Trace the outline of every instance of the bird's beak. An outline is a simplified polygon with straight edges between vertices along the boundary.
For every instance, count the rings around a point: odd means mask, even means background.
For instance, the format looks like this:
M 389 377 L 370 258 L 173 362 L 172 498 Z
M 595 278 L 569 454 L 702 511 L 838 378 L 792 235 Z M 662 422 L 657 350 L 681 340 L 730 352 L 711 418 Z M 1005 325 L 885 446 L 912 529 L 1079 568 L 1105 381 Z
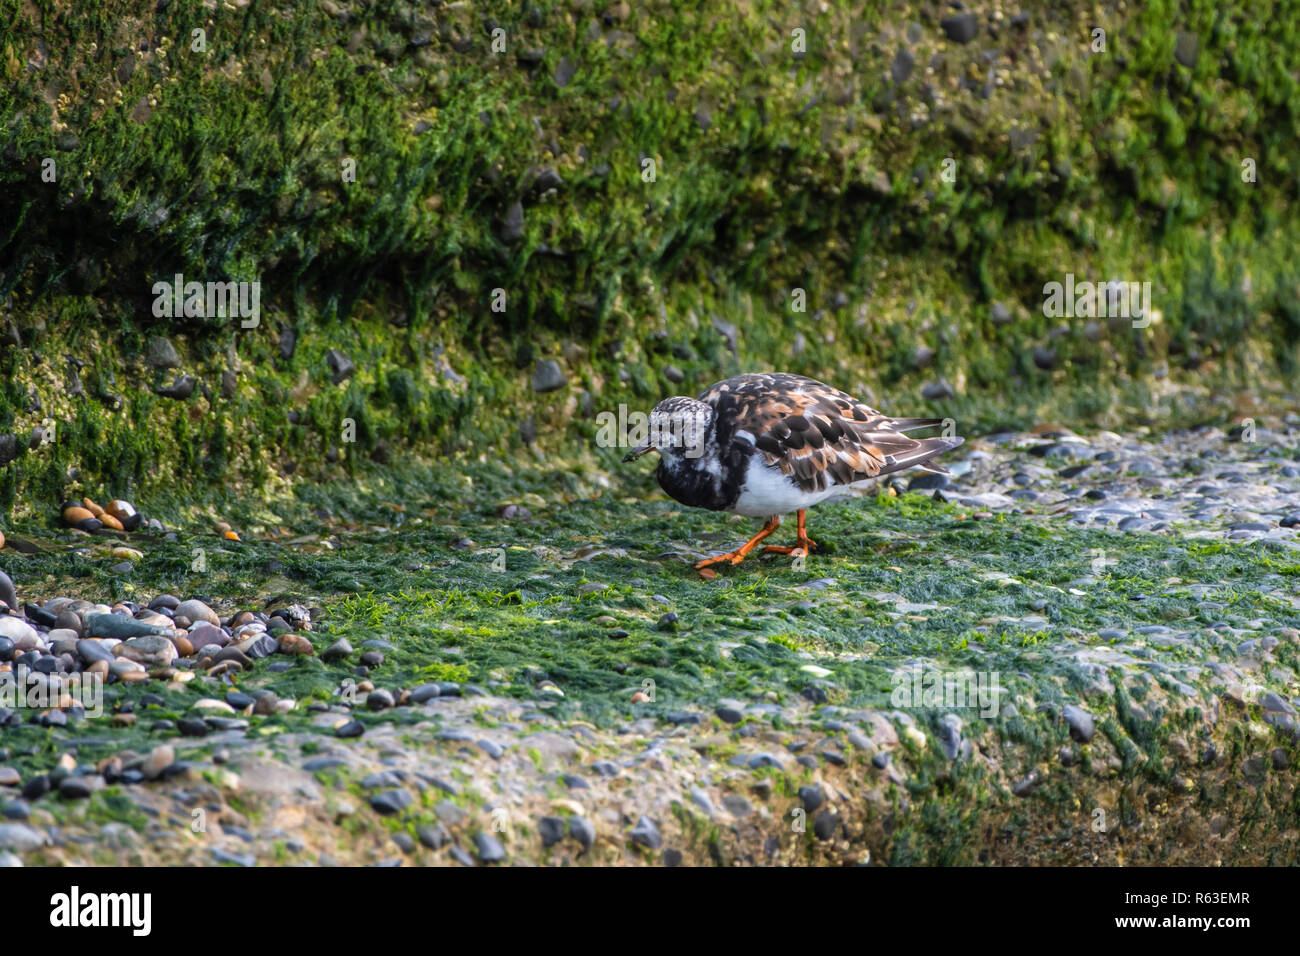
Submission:
M 632 450 L 623 458 L 623 462 L 630 462 L 635 460 L 647 453 L 653 450 L 653 447 L 648 441 L 637 446 Z

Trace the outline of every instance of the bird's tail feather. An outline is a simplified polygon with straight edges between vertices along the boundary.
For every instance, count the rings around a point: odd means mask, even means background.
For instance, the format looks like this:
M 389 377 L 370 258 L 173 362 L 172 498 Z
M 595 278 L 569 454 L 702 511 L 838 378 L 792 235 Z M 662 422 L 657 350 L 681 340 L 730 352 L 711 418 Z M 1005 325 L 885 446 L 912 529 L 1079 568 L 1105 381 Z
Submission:
M 889 427 L 897 431 L 903 432 L 926 427 L 935 427 L 943 425 L 946 419 L 920 418 L 897 418 L 889 420 Z
M 909 468 L 919 466 L 925 470 L 943 474 L 949 474 L 942 466 L 929 463 L 930 459 L 962 444 L 965 439 L 958 437 L 937 437 L 919 440 L 915 447 L 902 455 L 893 455 L 884 467 L 874 476 L 879 477 Z

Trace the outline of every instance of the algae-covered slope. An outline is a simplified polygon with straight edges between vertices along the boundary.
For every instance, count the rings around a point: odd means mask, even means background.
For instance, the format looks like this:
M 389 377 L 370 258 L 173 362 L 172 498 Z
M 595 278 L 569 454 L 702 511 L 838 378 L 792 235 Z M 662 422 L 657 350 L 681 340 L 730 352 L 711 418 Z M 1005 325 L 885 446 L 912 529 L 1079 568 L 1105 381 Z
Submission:
M 74 3 L 3 0 L 0 207 L 0 503 L 45 507 L 82 484 L 105 496 L 176 483 L 232 487 L 342 473 L 362 461 L 589 439 L 594 412 L 699 388 L 733 369 L 777 366 L 830 379 L 882 404 L 899 394 L 972 427 L 1030 421 L 1043 408 L 1111 424 L 1142 409 L 1152 381 L 1266 381 L 1293 372 L 1297 307 L 1295 134 L 1300 105 L 1289 1 L 1264 18 L 1248 3 L 1053 4 L 1051 9 L 931 3 L 416 3 Z M 1148 322 L 1044 314 L 1044 284 L 1077 280 L 1152 283 Z M 257 315 L 165 314 L 155 284 L 257 282 Z
M 811 521 L 820 548 L 805 561 L 764 554 L 702 582 L 690 564 L 744 540 L 756 523 L 648 497 L 496 496 L 490 467 L 472 468 L 477 494 L 415 494 L 372 506 L 366 522 L 339 521 L 327 490 L 237 544 L 206 534 L 137 533 L 138 562 L 124 566 L 103 539 L 60 530 L 5 562 L 31 615 L 82 612 L 88 633 L 139 620 L 97 613 L 117 601 L 175 609 L 177 629 L 120 644 L 98 707 L 47 709 L 0 698 L 0 852 L 38 863 L 253 863 L 846 864 L 1295 864 L 1300 857 L 1296 793 L 1300 654 L 1300 473 L 1295 432 L 1262 434 L 1256 448 L 1209 429 L 1156 442 L 1103 434 L 971 441 L 942 489 L 818 506 Z M 48 659 L 91 674 L 105 644 L 50 630 Z M 0 670 L 16 648 L 0 638 Z

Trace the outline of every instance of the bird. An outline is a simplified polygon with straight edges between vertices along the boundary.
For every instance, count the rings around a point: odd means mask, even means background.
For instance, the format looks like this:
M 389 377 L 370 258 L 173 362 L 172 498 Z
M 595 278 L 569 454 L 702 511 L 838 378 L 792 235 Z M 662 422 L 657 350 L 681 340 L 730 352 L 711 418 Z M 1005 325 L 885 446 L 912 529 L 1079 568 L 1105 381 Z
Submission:
M 659 402 L 647 416 L 647 437 L 622 459 L 629 463 L 652 451 L 660 455 L 655 475 L 664 492 L 684 505 L 766 519 L 759 531 L 737 549 L 699 561 L 694 566 L 705 578 L 713 576 L 712 565 L 737 565 L 780 526 L 781 515 L 797 512 L 797 534 L 794 546 L 767 545 L 762 552 L 806 556 L 817 547 L 807 533 L 806 510 L 822 501 L 848 495 L 882 476 L 913 467 L 943 474 L 948 472 L 930 460 L 962 444 L 961 436 L 913 439 L 904 432 L 943 425 L 945 419 L 889 417 L 827 383 L 794 374 L 774 372 L 740 374 L 710 386 L 695 399 L 676 395 Z

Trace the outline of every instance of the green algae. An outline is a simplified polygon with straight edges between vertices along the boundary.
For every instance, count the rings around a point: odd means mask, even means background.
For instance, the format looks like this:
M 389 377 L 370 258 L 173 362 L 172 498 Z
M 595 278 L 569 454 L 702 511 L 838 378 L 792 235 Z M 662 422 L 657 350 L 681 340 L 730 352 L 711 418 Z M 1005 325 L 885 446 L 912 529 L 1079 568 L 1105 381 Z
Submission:
M 319 653 L 338 636 L 347 637 L 359 654 L 366 639 L 385 641 L 384 661 L 369 677 L 379 687 L 408 687 L 437 679 L 478 684 L 494 694 L 516 697 L 561 720 L 581 718 L 603 728 L 643 716 L 665 719 L 694 711 L 708 719 L 719 698 L 764 699 L 786 706 L 819 702 L 890 711 L 898 667 L 921 658 L 946 671 L 997 672 L 1005 694 L 1060 706 L 1086 691 L 1095 680 L 1056 649 L 1110 643 L 1096 635 L 1105 627 L 1163 624 L 1194 633 L 1189 644 L 1233 656 L 1208 627 L 1221 620 L 1241 628 L 1261 617 L 1275 627 L 1300 627 L 1300 611 L 1283 598 L 1295 588 L 1294 570 L 1277 545 L 1212 543 L 1166 535 L 1129 535 L 1090 529 L 1059 530 L 1025 514 L 974 521 L 955 507 L 913 494 L 823 506 L 811 526 L 825 550 L 797 571 L 785 556 L 754 559 L 706 583 L 692 571 L 688 555 L 696 547 L 724 547 L 748 534 L 748 523 L 701 512 L 681 512 L 663 499 L 586 498 L 536 506 L 530 519 L 501 520 L 483 497 L 391 528 L 361 526 L 344 515 L 333 518 L 332 550 L 316 550 L 252 538 L 211 551 L 205 574 L 190 571 L 192 551 L 204 536 L 136 541 L 147 554 L 126 576 L 109 570 L 112 559 L 68 549 L 27 555 L 9 568 L 29 597 L 67 593 L 109 601 L 168 592 L 211 596 L 226 611 L 297 601 L 323 609 L 311 636 Z M 131 700 L 139 718 L 132 729 L 108 729 L 91 720 L 59 732 L 27 725 L 5 735 L 19 766 L 43 766 L 73 738 L 83 760 L 150 746 L 175 734 L 150 729 L 154 720 L 185 717 L 199 696 L 223 696 L 224 686 L 195 682 L 178 691 L 156 683 L 107 687 L 109 710 Z M 266 687 L 301 703 L 293 714 L 250 718 L 254 735 L 308 729 L 307 701 L 337 702 L 356 662 L 325 663 L 318 656 L 262 660 L 235 682 L 244 691 Z M 1100 722 L 1131 770 L 1159 750 L 1178 720 L 1159 727 L 1127 714 L 1146 692 L 1140 680 L 1115 672 L 1117 719 Z M 1037 716 L 995 717 L 1000 732 L 1037 750 L 1059 732 Z M 1222 587 L 1222 608 L 1202 609 L 1186 586 L 1200 581 Z M 469 536 L 506 547 L 506 570 L 495 571 L 482 543 L 455 550 Z M 416 721 L 415 708 L 378 713 L 357 710 L 362 723 Z M 1188 659 L 1188 649 L 1147 647 L 1141 654 L 1168 664 Z M 611 529 L 614 537 L 586 561 L 573 555 Z M 1287 642 L 1277 649 L 1279 665 L 1296 668 L 1295 649 Z M 923 725 L 938 721 L 942 706 L 912 711 Z M 1106 554 L 1105 575 L 1090 579 L 1097 552 Z M 674 629 L 658 623 L 668 609 L 679 615 Z M 634 703 L 633 692 L 649 688 L 653 701 Z M 896 613 L 892 593 L 917 610 Z M 162 705 L 143 707 L 144 693 L 159 694 Z M 286 660 L 288 670 L 270 673 L 269 660 Z M 558 685 L 563 697 L 542 690 L 544 679 Z

